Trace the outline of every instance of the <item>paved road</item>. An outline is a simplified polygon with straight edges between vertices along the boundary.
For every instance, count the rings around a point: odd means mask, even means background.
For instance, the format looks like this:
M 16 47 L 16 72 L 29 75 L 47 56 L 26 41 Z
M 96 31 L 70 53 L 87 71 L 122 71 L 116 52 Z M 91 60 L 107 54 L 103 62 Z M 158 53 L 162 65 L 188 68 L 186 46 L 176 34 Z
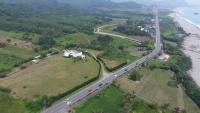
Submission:
M 155 57 L 160 53 L 162 46 L 160 36 L 160 28 L 159 23 L 158 12 L 156 9 L 156 38 L 155 49 L 148 55 L 130 64 L 125 67 L 118 70 L 112 73 L 108 76 L 100 79 L 94 83 L 85 88 L 62 101 L 56 104 L 41 113 L 68 113 L 68 112 L 73 106 L 81 101 L 85 100 L 98 93 L 104 89 L 108 86 L 111 85 L 114 80 L 118 77 L 133 69 L 142 64 L 147 62 Z
M 128 39 L 133 41 L 139 44 L 141 44 L 141 41 L 137 40 L 136 39 L 125 36 L 115 34 L 103 32 L 101 32 L 101 29 L 104 27 L 116 25 L 118 24 L 112 24 L 110 25 L 106 25 L 98 27 L 95 29 L 94 28 L 94 33 L 102 35 L 107 35 L 120 38 L 124 39 Z

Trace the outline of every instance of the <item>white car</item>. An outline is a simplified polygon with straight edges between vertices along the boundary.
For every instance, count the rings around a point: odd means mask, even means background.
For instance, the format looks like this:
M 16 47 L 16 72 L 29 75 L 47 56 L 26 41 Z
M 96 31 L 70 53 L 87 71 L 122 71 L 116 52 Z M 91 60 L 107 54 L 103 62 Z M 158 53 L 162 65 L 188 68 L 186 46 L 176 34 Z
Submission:
M 70 105 L 71 103 L 71 101 L 66 102 L 67 105 Z
M 118 77 L 118 75 L 114 75 L 114 77 Z

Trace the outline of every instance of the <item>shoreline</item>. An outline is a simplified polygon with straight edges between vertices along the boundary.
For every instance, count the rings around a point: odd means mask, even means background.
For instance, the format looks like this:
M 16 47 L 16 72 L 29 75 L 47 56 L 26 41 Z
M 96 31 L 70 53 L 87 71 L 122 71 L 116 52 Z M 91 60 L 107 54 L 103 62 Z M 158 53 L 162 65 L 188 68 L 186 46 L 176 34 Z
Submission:
M 187 22 L 193 25 L 199 29 L 200 29 L 200 24 L 198 24 L 194 22 L 193 23 L 190 19 L 183 17 L 185 16 L 182 16 L 180 15 L 184 13 L 179 9 L 181 8 L 176 8 L 178 9 L 172 10 L 175 12 L 170 15 L 175 15 L 180 18 L 185 20 Z
M 191 33 L 191 35 L 185 38 L 182 46 L 183 46 L 182 50 L 185 54 L 191 58 L 192 64 L 192 69 L 188 71 L 190 75 L 197 84 L 199 87 L 200 85 L 200 26 L 187 19 L 183 17 L 177 12 L 170 14 L 169 16 L 173 18 L 175 22 L 177 22 L 187 33 Z

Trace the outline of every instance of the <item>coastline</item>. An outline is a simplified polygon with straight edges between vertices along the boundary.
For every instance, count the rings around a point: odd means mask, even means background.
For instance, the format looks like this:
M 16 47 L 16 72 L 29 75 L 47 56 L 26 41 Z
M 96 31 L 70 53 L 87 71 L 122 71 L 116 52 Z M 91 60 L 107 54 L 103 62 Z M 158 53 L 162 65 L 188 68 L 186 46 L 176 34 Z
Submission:
M 192 62 L 192 68 L 189 72 L 190 75 L 197 84 L 199 87 L 200 85 L 200 26 L 185 18 L 181 16 L 180 15 L 178 12 L 176 12 L 169 15 L 169 16 L 173 18 L 175 22 L 177 22 L 187 33 L 191 33 L 191 35 L 185 38 L 184 42 L 183 43 L 183 49 L 182 49 L 185 54 L 191 58 Z

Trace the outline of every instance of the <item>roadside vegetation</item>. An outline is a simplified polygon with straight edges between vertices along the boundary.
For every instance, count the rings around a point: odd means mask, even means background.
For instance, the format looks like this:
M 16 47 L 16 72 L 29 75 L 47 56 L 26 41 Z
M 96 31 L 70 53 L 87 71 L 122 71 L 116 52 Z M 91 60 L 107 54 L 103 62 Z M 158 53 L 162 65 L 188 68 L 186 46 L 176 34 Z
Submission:
M 75 107 L 75 112 L 78 113 L 103 113 L 101 112 L 110 113 L 122 113 L 120 112 L 127 113 L 133 112 L 138 113 L 160 113 L 161 110 L 164 113 L 171 113 L 171 112 L 167 110 L 160 107 L 156 106 L 152 104 L 149 104 L 139 99 L 135 96 L 134 92 L 126 93 L 124 91 L 117 87 L 113 85 L 106 89 L 102 92 L 96 96 L 93 97 L 86 102 L 83 103 L 76 108 Z

